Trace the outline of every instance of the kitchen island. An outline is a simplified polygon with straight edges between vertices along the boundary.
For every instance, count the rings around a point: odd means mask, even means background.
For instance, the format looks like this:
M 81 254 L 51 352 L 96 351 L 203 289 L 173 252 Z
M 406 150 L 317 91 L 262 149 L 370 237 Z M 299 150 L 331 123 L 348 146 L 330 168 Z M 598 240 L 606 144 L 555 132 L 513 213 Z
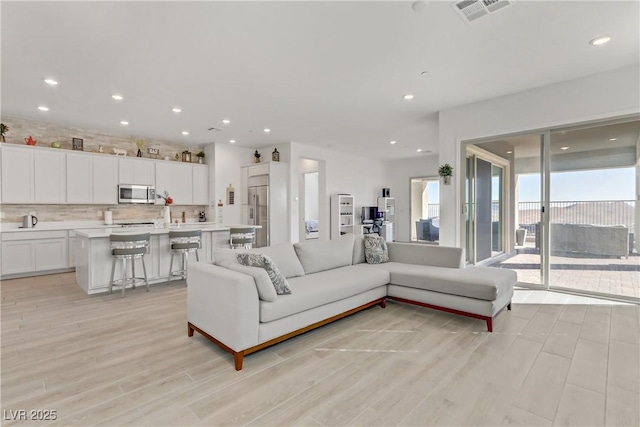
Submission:
M 188 223 L 178 226 L 172 225 L 168 228 L 143 227 L 125 228 L 103 228 L 76 230 L 75 248 L 76 276 L 78 285 L 88 294 L 102 293 L 108 291 L 112 263 L 111 246 L 109 238 L 110 234 L 133 234 L 150 233 L 150 239 L 149 250 L 145 258 L 148 280 L 150 284 L 167 282 L 169 274 L 169 267 L 171 255 L 169 240 L 169 231 L 178 230 L 189 230 L 202 229 L 202 235 L 201 247 L 199 254 L 200 261 L 212 262 L 214 248 L 221 247 L 229 247 L 229 230 L 232 226 L 222 225 L 200 225 L 196 223 Z M 116 272 L 116 277 L 121 274 L 118 266 Z M 174 269 L 178 265 L 174 259 Z

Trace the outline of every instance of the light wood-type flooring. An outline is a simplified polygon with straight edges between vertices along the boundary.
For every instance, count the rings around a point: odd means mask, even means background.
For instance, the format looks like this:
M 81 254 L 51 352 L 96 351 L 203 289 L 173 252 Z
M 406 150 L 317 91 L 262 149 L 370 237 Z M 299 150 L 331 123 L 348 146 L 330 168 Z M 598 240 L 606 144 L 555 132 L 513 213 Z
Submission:
M 505 311 L 496 318 L 494 333 L 486 333 L 485 322 L 426 309 L 390 302 L 385 310 L 377 306 L 304 335 L 246 357 L 243 371 L 235 372 L 231 357 L 199 335 L 186 337 L 186 287 L 178 283 L 128 291 L 124 300 L 118 295 L 86 296 L 76 284 L 73 273 L 5 281 L 1 284 L 2 304 L 1 380 L 3 425 L 110 426 L 141 425 L 165 426 L 234 425 L 269 426 L 298 425 L 316 426 L 439 425 L 583 425 L 638 426 L 640 422 L 640 315 L 638 306 L 593 305 L 514 304 L 512 311 Z M 56 410 L 58 419 L 48 422 L 6 420 L 17 410 Z

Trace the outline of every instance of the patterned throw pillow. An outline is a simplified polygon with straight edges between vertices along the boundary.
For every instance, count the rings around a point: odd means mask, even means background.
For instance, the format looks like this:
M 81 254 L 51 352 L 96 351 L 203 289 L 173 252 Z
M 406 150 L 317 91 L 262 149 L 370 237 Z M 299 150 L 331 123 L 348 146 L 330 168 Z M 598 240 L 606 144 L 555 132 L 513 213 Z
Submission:
M 372 264 L 378 264 L 385 263 L 390 261 L 388 253 L 388 248 L 384 238 L 376 234 L 364 234 L 364 244 L 365 258 L 367 263 Z
M 238 262 L 243 265 L 263 268 L 267 273 L 278 295 L 289 294 L 291 293 L 290 285 L 270 257 L 259 253 L 238 253 L 237 258 Z

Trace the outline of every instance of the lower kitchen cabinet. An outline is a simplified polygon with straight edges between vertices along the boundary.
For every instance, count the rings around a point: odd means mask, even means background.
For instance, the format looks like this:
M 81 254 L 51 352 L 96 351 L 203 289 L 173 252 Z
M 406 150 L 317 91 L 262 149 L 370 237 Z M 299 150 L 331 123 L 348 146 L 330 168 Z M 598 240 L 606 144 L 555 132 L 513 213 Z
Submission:
M 17 274 L 37 273 L 65 269 L 69 269 L 68 258 L 68 245 L 67 231 L 47 231 L 28 233 L 27 235 L 20 233 L 2 233 L 2 277 Z

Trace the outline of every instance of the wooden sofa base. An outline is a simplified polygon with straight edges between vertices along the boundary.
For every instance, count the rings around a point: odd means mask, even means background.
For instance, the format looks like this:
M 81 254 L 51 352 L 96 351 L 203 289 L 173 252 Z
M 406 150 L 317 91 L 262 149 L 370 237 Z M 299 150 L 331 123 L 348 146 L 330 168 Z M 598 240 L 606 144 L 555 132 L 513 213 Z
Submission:
M 235 351 L 201 329 L 189 322 L 188 323 L 188 336 L 192 337 L 195 330 L 220 347 L 234 356 L 235 369 L 238 371 L 242 369 L 244 356 L 281 342 L 327 324 L 345 317 L 375 305 L 379 305 L 384 309 L 386 306 L 386 298 L 380 298 L 345 312 L 315 323 L 281 336 L 241 351 Z
M 390 296 L 386 298 L 396 301 L 409 304 L 416 305 L 433 309 L 446 312 L 464 316 L 478 319 L 485 320 L 487 325 L 488 332 L 492 332 L 492 325 L 493 317 L 490 317 L 472 313 L 462 311 L 440 306 L 438 306 L 421 302 L 406 299 L 398 297 L 390 297 Z M 511 302 L 505 307 L 509 310 L 511 310 Z M 504 308 L 499 310 L 494 317 L 498 315 Z

